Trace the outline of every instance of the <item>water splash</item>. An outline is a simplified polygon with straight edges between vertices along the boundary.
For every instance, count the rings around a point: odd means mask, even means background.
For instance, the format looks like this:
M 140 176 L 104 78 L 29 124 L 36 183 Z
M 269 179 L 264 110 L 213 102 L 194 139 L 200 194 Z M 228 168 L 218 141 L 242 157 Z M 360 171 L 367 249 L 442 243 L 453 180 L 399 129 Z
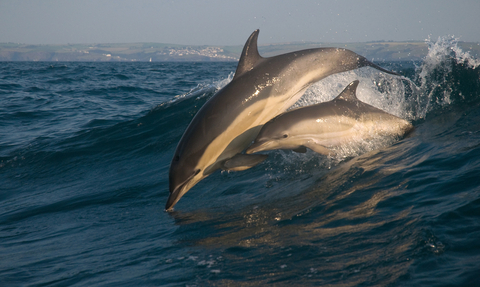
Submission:
M 392 76 L 368 67 L 330 76 L 312 86 L 305 94 L 291 109 L 332 100 L 350 83 L 355 80 L 360 81 L 357 91 L 357 97 L 362 101 L 389 113 L 410 121 L 415 121 L 425 119 L 431 113 L 456 105 L 479 99 L 480 71 L 480 60 L 475 58 L 468 52 L 464 52 L 458 45 L 458 39 L 451 37 L 440 37 L 435 41 L 427 40 L 428 52 L 421 64 L 411 63 L 413 78 Z M 347 158 L 358 155 L 393 144 L 396 140 L 378 137 L 373 140 L 366 142 L 354 142 L 336 147 L 334 151 L 336 155 L 328 161 L 335 165 Z
M 443 37 L 439 37 L 435 42 L 428 38 L 425 41 L 428 46 L 428 53 L 424 61 L 424 64 L 429 64 L 430 67 L 435 66 L 440 64 L 449 58 L 453 58 L 459 63 L 464 63 L 467 67 L 475 69 L 480 66 L 480 60 L 473 57 L 468 51 L 464 52 L 458 45 L 459 39 L 452 36 L 445 36 Z
M 197 84 L 197 86 L 193 88 L 189 91 L 183 94 L 178 95 L 169 100 L 158 105 L 152 110 L 156 110 L 166 105 L 169 105 L 178 101 L 190 98 L 195 98 L 199 99 L 201 98 L 213 96 L 216 92 L 225 86 L 230 82 L 231 82 L 234 76 L 232 71 L 227 77 L 210 83 L 205 83 Z
M 464 52 L 458 45 L 458 39 L 452 36 L 440 37 L 434 42 L 429 38 L 425 40 L 428 47 L 428 52 L 421 65 L 416 67 L 416 77 L 412 81 L 408 82 L 413 93 L 412 96 L 417 100 L 412 104 L 416 104 L 415 119 L 424 119 L 428 113 L 451 105 L 456 101 L 464 101 L 466 96 L 474 97 L 474 95 L 465 95 L 462 91 L 462 87 L 467 86 L 473 83 L 462 83 L 465 79 L 464 73 L 476 75 L 477 84 L 479 79 L 477 69 L 480 65 L 480 60 L 475 58 L 468 52 Z
M 218 90 L 222 89 L 224 87 L 233 80 L 233 78 L 235 74 L 234 72 L 230 72 L 228 76 L 224 79 L 214 82 L 214 84 L 213 84 L 216 88 Z
M 411 121 L 425 119 L 428 113 L 454 104 L 477 99 L 480 82 L 480 61 L 459 47 L 457 38 L 448 36 L 440 37 L 435 41 L 427 39 L 428 52 L 421 64 L 411 63 L 415 71 L 412 78 L 393 76 L 382 73 L 372 68 L 364 68 L 330 76 L 312 86 L 305 94 L 291 109 L 303 106 L 310 105 L 331 100 L 337 96 L 349 83 L 355 80 L 360 81 L 357 91 L 357 96 L 360 100 L 394 115 Z

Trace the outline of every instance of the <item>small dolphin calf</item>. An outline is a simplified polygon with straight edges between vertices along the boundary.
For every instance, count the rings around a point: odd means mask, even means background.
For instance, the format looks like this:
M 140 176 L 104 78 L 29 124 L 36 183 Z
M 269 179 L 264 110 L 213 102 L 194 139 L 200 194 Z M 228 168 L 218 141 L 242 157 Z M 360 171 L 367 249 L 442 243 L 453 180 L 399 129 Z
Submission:
M 402 137 L 411 131 L 413 127 L 409 122 L 358 100 L 356 96 L 356 91 L 359 81 L 357 80 L 348 85 L 334 100 L 289 111 L 280 115 L 266 123 L 262 128 L 254 142 L 246 151 L 247 154 L 276 149 L 289 149 L 299 152 L 305 152 L 307 147 L 318 153 L 326 155 L 334 153 L 329 148 L 361 140 L 368 140 L 379 136 Z
M 383 69 L 367 60 L 363 57 L 349 50 L 336 48 L 321 48 L 298 51 L 268 58 L 264 58 L 259 55 L 257 47 L 258 29 L 251 34 L 244 47 L 233 80 L 205 103 L 192 120 L 178 144 L 170 166 L 169 177 L 170 193 L 165 210 L 170 210 L 186 192 L 201 180 L 218 169 L 231 170 L 243 170 L 254 166 L 265 159 L 266 155 L 249 155 L 241 154 L 254 140 L 263 124 L 283 112 L 298 100 L 310 85 L 330 75 L 362 67 L 369 66 L 390 74 L 396 74 Z

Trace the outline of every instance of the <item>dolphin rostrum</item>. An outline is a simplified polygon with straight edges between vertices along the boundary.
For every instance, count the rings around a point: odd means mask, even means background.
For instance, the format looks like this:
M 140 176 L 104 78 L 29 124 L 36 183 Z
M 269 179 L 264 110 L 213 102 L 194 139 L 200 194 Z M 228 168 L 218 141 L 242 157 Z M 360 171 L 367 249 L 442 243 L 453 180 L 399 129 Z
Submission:
M 233 80 L 206 102 L 193 118 L 178 144 L 170 166 L 169 175 L 170 194 L 165 209 L 170 210 L 186 192 L 201 180 L 218 169 L 231 170 L 243 170 L 252 167 L 266 159 L 267 155 L 251 155 L 241 154 L 255 138 L 263 124 L 286 110 L 299 99 L 310 85 L 330 75 L 367 66 L 373 67 L 384 72 L 397 75 L 370 62 L 365 58 L 349 50 L 337 48 L 321 48 L 298 51 L 267 58 L 261 57 L 257 48 L 258 29 L 250 35 L 243 49 Z
M 334 154 L 330 148 L 345 144 L 354 143 L 360 141 L 368 141 L 377 137 L 402 137 L 413 130 L 413 126 L 407 121 L 358 100 L 356 96 L 356 91 L 359 81 L 357 80 L 349 84 L 334 100 L 309 106 L 298 108 L 284 113 L 272 119 L 263 126 L 253 144 L 246 150 L 246 154 L 277 149 L 289 149 L 299 152 L 305 152 L 307 148 L 323 155 Z

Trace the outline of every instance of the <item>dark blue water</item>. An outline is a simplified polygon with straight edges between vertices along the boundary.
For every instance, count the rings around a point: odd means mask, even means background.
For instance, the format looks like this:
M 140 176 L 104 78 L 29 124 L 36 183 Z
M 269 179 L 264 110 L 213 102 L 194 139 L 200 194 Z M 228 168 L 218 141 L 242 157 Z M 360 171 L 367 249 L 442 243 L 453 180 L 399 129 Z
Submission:
M 368 68 L 329 77 L 312 87 L 297 105 L 301 105 L 333 99 L 351 80 L 360 79 L 358 95 L 360 99 L 413 122 L 416 129 L 409 137 L 397 142 L 379 142 L 341 152 L 334 159 L 309 152 L 301 154 L 285 151 L 272 151 L 268 160 L 252 169 L 240 172 L 217 172 L 202 181 L 186 194 L 170 214 L 163 211 L 168 195 L 168 168 L 176 145 L 195 112 L 220 88 L 230 81 L 237 63 L 70 63 L 0 62 L 0 282 L 1 286 L 219 286 L 300 285 L 371 286 L 480 286 L 480 62 L 458 49 L 454 43 L 441 40 L 431 44 L 428 56 L 420 63 L 379 63 L 402 74 L 402 78 L 389 76 Z

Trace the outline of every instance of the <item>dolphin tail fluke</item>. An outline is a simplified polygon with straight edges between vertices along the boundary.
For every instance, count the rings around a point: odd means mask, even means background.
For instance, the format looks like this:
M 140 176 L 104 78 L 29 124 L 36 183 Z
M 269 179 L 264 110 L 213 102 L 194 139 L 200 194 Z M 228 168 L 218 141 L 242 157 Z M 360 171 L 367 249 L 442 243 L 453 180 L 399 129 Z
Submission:
M 400 76 L 399 74 L 385 69 L 367 60 L 366 58 L 362 57 L 361 61 L 360 59 L 360 64 L 365 66 L 369 66 L 386 73 L 394 75 Z
M 255 166 L 261 162 L 262 162 L 269 156 L 267 155 L 260 154 L 256 155 L 238 154 L 233 157 L 229 159 L 224 163 L 222 168 L 225 170 L 232 171 L 240 171 L 248 169 Z

